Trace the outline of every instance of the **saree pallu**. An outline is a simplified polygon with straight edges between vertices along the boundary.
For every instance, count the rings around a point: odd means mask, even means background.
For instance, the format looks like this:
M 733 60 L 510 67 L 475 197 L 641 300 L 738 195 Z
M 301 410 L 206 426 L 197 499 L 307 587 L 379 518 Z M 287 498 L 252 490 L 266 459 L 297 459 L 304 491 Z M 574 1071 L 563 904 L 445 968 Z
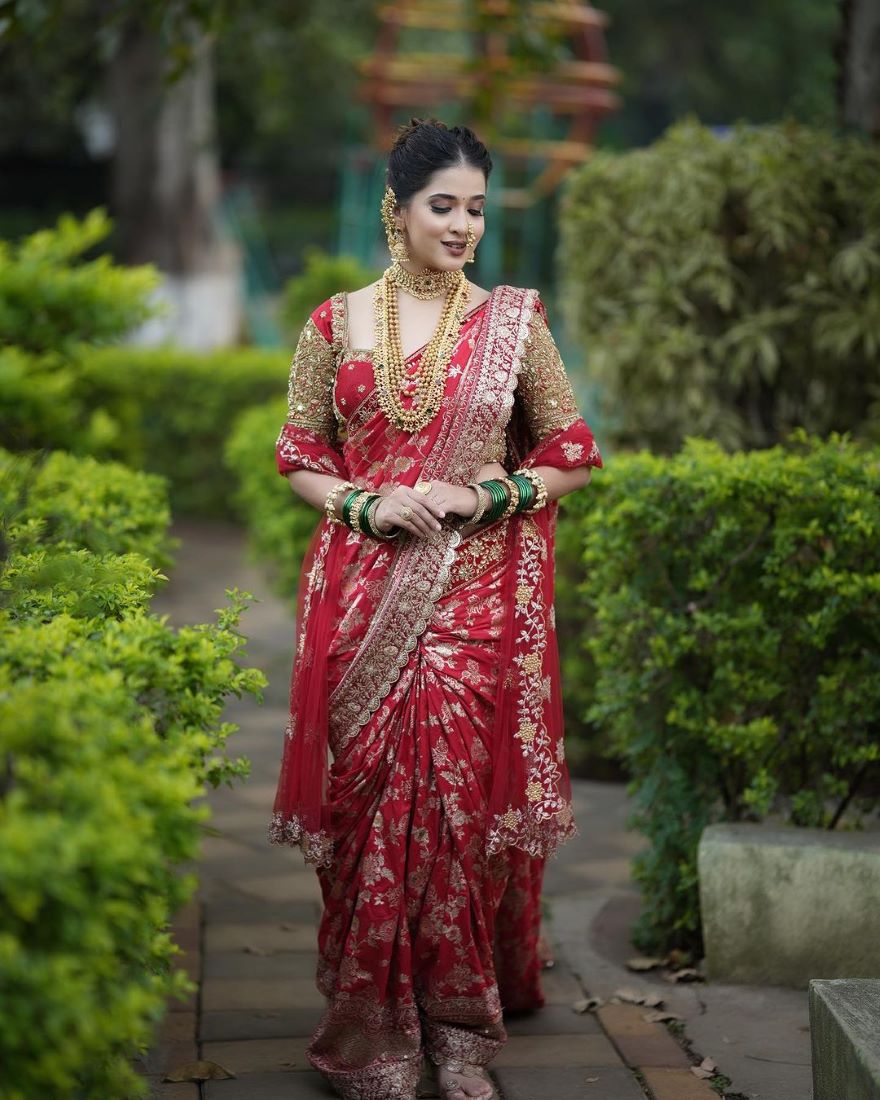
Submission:
M 309 1047 L 309 1059 L 348 1100 L 412 1098 L 423 1052 L 436 1062 L 459 1060 L 485 1065 L 505 1040 L 502 1011 L 540 1007 L 539 964 L 540 887 L 545 857 L 574 832 L 562 743 L 561 703 L 553 615 L 553 537 L 557 507 L 553 503 L 533 516 L 518 515 L 466 536 L 451 523 L 431 538 L 376 542 L 322 520 L 303 567 L 289 720 L 269 837 L 273 842 L 298 844 L 317 867 L 325 903 L 320 927 L 318 984 L 329 1004 Z M 277 442 L 278 471 L 306 468 L 335 473 L 378 493 L 423 478 L 465 484 L 490 460 L 515 465 L 602 465 L 594 439 L 577 411 L 536 292 L 501 286 L 464 320 L 439 413 L 422 431 L 410 436 L 389 423 L 379 408 L 368 354 L 348 347 L 341 295 L 316 309 L 300 340 L 291 374 L 290 414 Z M 525 360 L 529 360 L 529 386 L 517 382 Z M 406 361 L 410 375 L 418 368 L 419 350 Z

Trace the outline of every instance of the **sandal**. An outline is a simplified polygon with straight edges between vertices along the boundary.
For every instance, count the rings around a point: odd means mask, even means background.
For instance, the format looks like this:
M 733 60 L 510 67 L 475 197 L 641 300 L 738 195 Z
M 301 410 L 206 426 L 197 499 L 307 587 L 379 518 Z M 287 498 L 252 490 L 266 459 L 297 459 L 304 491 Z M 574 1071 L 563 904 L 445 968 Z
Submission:
M 476 1095 L 472 1094 L 467 1100 L 491 1100 L 495 1095 L 495 1091 L 484 1067 L 477 1065 L 459 1062 L 449 1062 L 437 1064 L 438 1085 L 441 1096 L 448 1097 L 457 1092 L 466 1093 L 460 1081 L 440 1082 L 440 1071 L 444 1071 L 458 1075 L 464 1078 L 478 1079 L 489 1086 L 489 1090 Z

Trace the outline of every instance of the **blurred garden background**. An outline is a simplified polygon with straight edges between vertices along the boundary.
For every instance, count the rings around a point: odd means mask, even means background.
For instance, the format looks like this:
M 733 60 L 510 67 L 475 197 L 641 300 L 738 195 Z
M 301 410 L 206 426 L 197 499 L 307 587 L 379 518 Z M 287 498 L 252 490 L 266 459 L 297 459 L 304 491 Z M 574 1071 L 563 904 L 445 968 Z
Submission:
M 173 869 L 196 852 L 203 811 L 192 806 L 197 790 L 247 775 L 247 760 L 227 756 L 223 700 L 266 686 L 236 625 L 249 595 L 235 591 L 215 622 L 175 631 L 149 607 L 174 558 L 171 518 L 235 521 L 285 599 L 292 601 L 300 559 L 317 520 L 275 472 L 272 447 L 286 412 L 287 368 L 302 321 L 329 294 L 368 283 L 387 263 L 379 215 L 384 155 L 395 125 L 416 114 L 473 125 L 493 151 L 486 236 L 471 278 L 487 287 L 503 282 L 539 287 L 606 468 L 562 507 L 557 548 L 558 605 L 571 765 L 576 774 L 631 783 L 638 827 L 651 842 L 633 868 L 646 897 L 635 938 L 645 950 L 701 949 L 695 844 L 708 822 L 774 820 L 829 829 L 858 828 L 880 808 L 880 16 L 870 0 L 744 0 L 736 5 L 677 0 L 541 3 L 536 0 L 270 0 L 257 4 L 203 0 L 0 0 L 0 623 L 0 998 L 6 1005 L 0 1059 L 21 1085 L 8 1096 L 122 1096 L 137 1088 L 127 1064 L 173 987 L 166 922 L 195 885 Z M 34 1020 L 56 1040 L 52 1051 L 35 1039 Z

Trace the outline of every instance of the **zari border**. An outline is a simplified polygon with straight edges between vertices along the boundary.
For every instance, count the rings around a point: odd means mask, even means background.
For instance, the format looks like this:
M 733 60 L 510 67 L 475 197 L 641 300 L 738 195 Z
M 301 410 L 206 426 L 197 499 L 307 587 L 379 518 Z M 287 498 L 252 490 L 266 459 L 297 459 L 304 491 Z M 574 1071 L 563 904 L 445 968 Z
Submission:
M 382 704 L 407 663 L 444 590 L 461 536 L 459 531 L 445 527 L 432 538 L 404 540 L 391 567 L 391 575 L 366 635 L 330 701 L 331 721 L 339 730 L 362 727 Z M 537 292 L 503 285 L 492 291 L 486 320 L 474 356 L 478 369 L 464 372 L 455 401 L 444 401 L 443 422 L 437 441 L 422 469 L 423 478 L 466 482 L 471 479 L 500 440 L 508 422 Z

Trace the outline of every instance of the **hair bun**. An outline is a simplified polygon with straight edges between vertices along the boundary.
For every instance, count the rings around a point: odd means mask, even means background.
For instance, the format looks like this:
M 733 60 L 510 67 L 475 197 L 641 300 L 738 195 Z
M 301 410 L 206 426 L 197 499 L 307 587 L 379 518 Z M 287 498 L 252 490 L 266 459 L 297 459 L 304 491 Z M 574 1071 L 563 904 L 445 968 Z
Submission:
M 434 118 L 425 118 L 411 117 L 409 121 L 403 124 L 397 129 L 393 143 L 392 150 L 398 149 L 405 145 L 411 136 L 424 126 L 435 127 L 444 130 L 448 129 L 442 121 Z

